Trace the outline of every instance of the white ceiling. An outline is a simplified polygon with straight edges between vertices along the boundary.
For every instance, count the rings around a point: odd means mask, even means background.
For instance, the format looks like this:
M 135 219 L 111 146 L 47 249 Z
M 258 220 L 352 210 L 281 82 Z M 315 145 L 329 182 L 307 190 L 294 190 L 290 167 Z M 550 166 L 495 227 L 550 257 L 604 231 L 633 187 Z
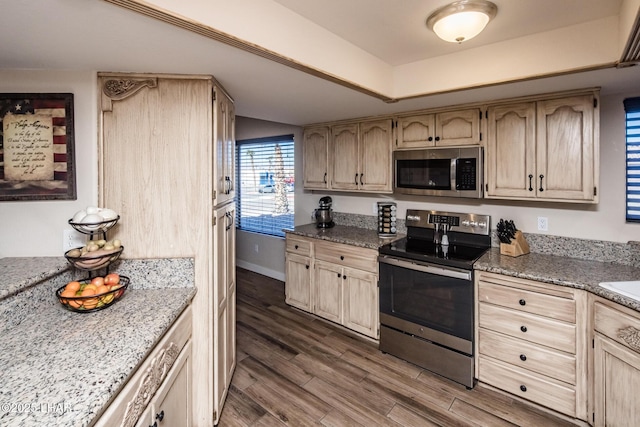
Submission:
M 30 1 L 0 0 L 2 11 L 0 69 L 72 69 L 100 71 L 213 74 L 235 98 L 237 115 L 297 125 L 312 123 L 529 94 L 602 85 L 604 93 L 622 92 L 634 87 L 640 79 L 640 67 L 602 70 L 520 82 L 413 98 L 390 104 L 340 85 L 308 74 L 100 0 L 60 0 Z M 480 46 L 618 14 L 622 0 L 494 0 L 499 8 L 497 17 L 480 36 L 461 45 L 442 42 L 426 29 L 425 21 L 430 12 L 449 1 L 438 0 L 273 0 L 392 66 L 464 50 L 470 51 Z

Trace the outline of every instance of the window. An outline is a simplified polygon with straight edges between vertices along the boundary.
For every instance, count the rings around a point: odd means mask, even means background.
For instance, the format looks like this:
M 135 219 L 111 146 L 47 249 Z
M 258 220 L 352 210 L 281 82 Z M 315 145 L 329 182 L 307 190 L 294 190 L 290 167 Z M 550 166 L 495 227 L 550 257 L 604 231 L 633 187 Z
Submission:
M 624 99 L 624 104 L 626 115 L 626 220 L 629 222 L 640 222 L 640 97 Z
M 237 141 L 236 156 L 238 192 L 236 225 L 238 229 L 277 236 L 284 236 L 283 228 L 292 228 L 294 224 L 294 144 L 293 135 Z

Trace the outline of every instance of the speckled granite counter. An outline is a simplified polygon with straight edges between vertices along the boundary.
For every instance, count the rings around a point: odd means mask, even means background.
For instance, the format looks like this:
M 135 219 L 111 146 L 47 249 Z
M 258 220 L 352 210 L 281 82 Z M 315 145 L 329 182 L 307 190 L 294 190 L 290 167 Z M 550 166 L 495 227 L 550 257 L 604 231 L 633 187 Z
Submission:
M 384 238 L 379 237 L 376 230 L 369 229 L 351 226 L 339 225 L 326 229 L 317 228 L 315 223 L 298 226 L 291 230 L 285 230 L 285 232 L 297 235 L 340 243 L 377 250 L 381 246 L 404 237 L 401 233 L 394 237 Z
M 36 258 L 30 257 L 0 258 L 0 300 L 4 299 L 21 291 L 57 275 L 71 267 L 64 257 L 40 257 Z
M 36 266 L 48 271 L 59 265 L 53 260 L 46 259 L 44 264 L 39 263 L 40 258 L 32 259 L 30 273 L 37 285 L 29 284 L 28 270 L 20 270 L 30 262 L 16 258 L 3 258 L 0 265 L 16 264 L 12 267 L 15 274 L 8 286 L 22 283 L 22 291 L 0 301 L 0 421 L 2 427 L 15 426 L 90 426 L 113 399 L 146 356 L 188 305 L 196 293 L 193 283 L 193 260 L 154 260 L 135 262 L 122 261 L 117 271 L 131 277 L 131 284 L 121 300 L 105 310 L 85 314 L 71 312 L 62 307 L 54 296 L 54 290 L 66 283 L 68 270 L 43 282 Z M 7 286 L 3 277 L 0 288 Z M 174 274 L 167 277 L 169 269 Z
M 630 308 L 640 311 L 640 302 L 608 290 L 599 286 L 599 282 L 617 281 L 640 280 L 640 268 L 619 264 L 587 260 L 558 256 L 532 253 L 515 258 L 501 255 L 498 248 L 492 248 L 474 264 L 474 269 L 569 287 L 586 290 Z

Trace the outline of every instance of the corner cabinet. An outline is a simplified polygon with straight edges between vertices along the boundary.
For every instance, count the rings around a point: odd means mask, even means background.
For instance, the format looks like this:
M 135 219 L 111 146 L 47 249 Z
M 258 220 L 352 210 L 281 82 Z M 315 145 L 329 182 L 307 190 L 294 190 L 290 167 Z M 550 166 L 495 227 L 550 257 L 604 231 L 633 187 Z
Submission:
M 417 149 L 429 147 L 438 147 L 466 145 L 476 145 L 481 143 L 481 132 L 480 124 L 483 112 L 477 108 L 428 114 L 397 117 L 396 126 L 396 149 Z
M 193 302 L 193 331 L 190 384 L 193 398 L 187 409 L 192 415 L 194 424 L 205 426 L 217 423 L 235 364 L 235 253 L 233 246 L 234 173 L 233 169 L 234 139 L 234 112 L 232 100 L 212 76 L 201 76 L 98 73 L 100 107 L 99 128 L 99 204 L 115 210 L 122 218 L 113 230 L 114 236 L 126 244 L 128 258 L 153 258 L 194 257 L 195 284 L 198 290 Z
M 287 234 L 286 243 L 286 266 L 287 270 L 285 286 L 286 303 L 343 326 L 371 338 L 378 339 L 379 335 L 378 268 L 376 250 Z
M 638 409 L 638 397 L 640 393 L 640 314 L 612 302 L 597 298 L 593 305 L 594 315 L 593 362 L 594 382 L 594 414 L 593 421 L 595 426 L 640 426 L 640 413 Z
M 479 381 L 571 417 L 588 421 L 588 395 L 587 362 L 588 354 L 587 335 L 588 301 L 584 291 L 486 272 L 477 272 L 476 277 L 477 307 L 476 374 Z
M 490 105 L 487 110 L 486 182 L 485 197 L 490 198 L 598 203 L 597 187 L 599 172 L 599 120 L 598 91 L 567 97 Z

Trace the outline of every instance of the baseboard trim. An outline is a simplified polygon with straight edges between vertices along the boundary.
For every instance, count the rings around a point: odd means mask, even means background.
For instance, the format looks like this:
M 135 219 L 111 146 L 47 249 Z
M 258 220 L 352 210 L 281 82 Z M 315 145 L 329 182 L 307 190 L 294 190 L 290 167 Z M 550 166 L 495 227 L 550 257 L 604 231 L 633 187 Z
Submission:
M 267 276 L 274 279 L 279 280 L 285 282 L 285 276 L 284 272 L 282 272 L 266 268 L 262 266 L 251 263 L 238 259 L 236 259 L 236 264 L 237 266 L 253 272 Z

